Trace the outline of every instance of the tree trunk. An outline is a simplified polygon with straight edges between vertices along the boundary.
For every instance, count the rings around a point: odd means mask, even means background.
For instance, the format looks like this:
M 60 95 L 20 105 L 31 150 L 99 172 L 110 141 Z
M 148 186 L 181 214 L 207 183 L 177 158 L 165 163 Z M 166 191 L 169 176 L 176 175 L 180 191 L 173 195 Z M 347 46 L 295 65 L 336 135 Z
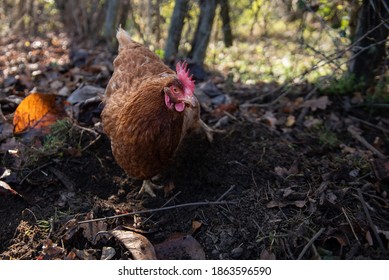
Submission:
M 217 4 L 216 0 L 200 0 L 200 12 L 199 21 L 195 33 L 194 39 L 192 45 L 192 49 L 190 53 L 190 57 L 192 58 L 192 62 L 202 66 L 205 58 L 206 51 L 209 41 L 216 9 Z
M 160 49 L 161 45 L 160 47 L 161 35 L 161 27 L 160 29 L 161 21 L 161 13 L 160 8 L 161 4 L 161 0 L 157 0 L 155 10 L 156 16 L 155 14 L 156 18 L 155 23 L 153 27 L 153 32 L 154 32 L 156 37 L 156 41 L 159 46 Z
M 126 29 L 126 27 L 129 11 L 131 6 L 129 0 L 120 0 L 119 17 L 119 26 L 120 24 L 123 29 Z
M 222 27 L 224 38 L 224 43 L 227 48 L 232 46 L 233 42 L 233 37 L 231 29 L 229 9 L 229 5 L 228 0 L 219 0 L 220 10 L 220 14 L 222 21 Z
M 107 2 L 106 15 L 104 25 L 104 30 L 103 34 L 110 46 L 115 36 L 116 26 L 116 20 L 118 13 L 119 1 L 117 0 L 111 0 Z
M 387 0 L 364 0 L 362 6 L 359 11 L 358 17 L 358 21 L 355 36 L 355 45 L 352 50 L 353 54 L 353 58 L 350 62 L 349 66 L 349 70 L 355 77 L 358 82 L 362 82 L 366 88 L 373 84 L 375 75 L 376 75 L 380 65 L 382 63 L 386 53 L 386 41 L 385 41 L 389 34 L 388 26 L 383 22 L 388 21 L 389 17 Z
M 177 54 L 180 41 L 184 23 L 184 20 L 187 14 L 189 6 L 189 0 L 176 0 L 170 25 L 169 30 L 168 37 L 165 48 L 165 62 L 171 65 L 174 63 L 175 58 Z

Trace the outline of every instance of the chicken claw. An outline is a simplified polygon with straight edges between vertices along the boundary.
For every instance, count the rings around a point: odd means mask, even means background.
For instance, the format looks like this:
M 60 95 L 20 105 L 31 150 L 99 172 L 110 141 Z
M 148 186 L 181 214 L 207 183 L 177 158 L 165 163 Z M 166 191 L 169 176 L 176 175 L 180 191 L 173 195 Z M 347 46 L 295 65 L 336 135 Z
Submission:
M 199 122 L 201 127 L 205 133 L 207 138 L 210 143 L 214 142 L 213 141 L 213 134 L 215 131 L 200 119 L 199 118 Z
M 138 194 L 139 195 L 141 195 L 146 192 L 147 193 L 152 197 L 156 197 L 154 190 L 162 189 L 163 187 L 164 186 L 157 185 L 151 182 L 151 180 L 144 180 L 141 188 Z

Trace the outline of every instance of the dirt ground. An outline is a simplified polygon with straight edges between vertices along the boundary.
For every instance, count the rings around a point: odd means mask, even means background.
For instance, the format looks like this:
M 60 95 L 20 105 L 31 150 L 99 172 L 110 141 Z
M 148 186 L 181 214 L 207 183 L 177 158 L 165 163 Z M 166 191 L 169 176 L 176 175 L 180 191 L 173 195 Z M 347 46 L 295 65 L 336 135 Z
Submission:
M 2 165 L 11 171 L 11 175 L 1 179 L 12 187 L 13 192 L 0 192 L 0 259 L 100 259 L 110 247 L 110 259 L 132 259 L 137 257 L 113 231 L 131 232 L 147 246 L 154 247 L 158 258 L 179 259 L 196 258 L 217 259 L 387 259 L 389 237 L 388 184 L 375 176 L 372 160 L 376 160 L 376 166 L 385 169 L 385 159 L 378 159 L 389 153 L 387 136 L 389 117 L 385 111 L 357 106 L 349 108 L 344 105 L 349 99 L 344 96 L 330 96 L 331 103 L 321 109 L 314 109 L 311 103 L 304 107 L 299 103 L 314 100 L 326 95 L 318 94 L 304 101 L 312 86 L 298 86 L 285 98 L 273 102 L 274 98 L 265 94 L 269 85 L 247 87 L 237 84 L 228 87 L 224 81 L 217 85 L 223 94 L 228 95 L 235 105 L 228 110 L 220 106 L 202 114 L 204 120 L 213 127 L 216 123 L 221 132 L 215 133 L 214 141 L 209 143 L 204 134 L 191 134 L 182 145 L 173 164 L 157 181 L 166 187 L 158 192 L 156 198 L 138 194 L 142 182 L 128 178 L 114 161 L 108 138 L 97 129 L 92 132 L 79 125 L 69 125 L 72 135 L 54 153 L 41 156 L 33 164 L 25 165 L 7 149 L 2 150 Z M 80 224 L 78 222 L 124 214 L 143 210 L 150 210 L 141 213 Z M 378 155 L 364 144 L 362 138 L 376 147 Z M 29 144 L 20 144 L 19 151 L 27 153 Z M 290 122 L 290 116 L 301 117 L 303 121 Z M 262 95 L 261 99 L 255 103 L 249 100 Z M 257 103 L 268 104 L 262 107 L 250 106 Z M 318 121 L 320 125 L 311 125 L 308 121 Z M 7 88 L 3 85 L 2 93 L 8 95 Z M 355 137 L 352 131 L 358 131 L 361 138 Z M 78 145 L 82 147 L 77 153 L 73 148 Z M 2 144 L 8 143 L 9 139 L 2 138 Z

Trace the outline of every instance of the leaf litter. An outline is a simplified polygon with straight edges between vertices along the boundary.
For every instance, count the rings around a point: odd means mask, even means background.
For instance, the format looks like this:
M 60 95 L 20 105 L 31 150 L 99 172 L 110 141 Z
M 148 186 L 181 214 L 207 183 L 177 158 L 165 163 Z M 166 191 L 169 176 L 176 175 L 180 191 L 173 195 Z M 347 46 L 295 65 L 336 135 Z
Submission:
M 142 259 L 148 258 L 233 259 L 386 259 L 388 247 L 388 194 L 386 157 L 389 153 L 386 133 L 389 129 L 389 116 L 382 109 L 373 112 L 355 107 L 344 108 L 347 97 L 336 97 L 323 92 L 307 98 L 307 93 L 312 91 L 312 85 L 301 83 L 286 93 L 275 83 L 246 86 L 237 83 L 232 85 L 221 79 L 212 79 L 198 85 L 197 93 L 207 122 L 223 129 L 224 133 L 215 135 L 215 142 L 208 146 L 200 137 L 189 137 L 184 143 L 174 165 L 159 180 L 169 188 L 165 198 L 161 192 L 157 198 L 137 197 L 140 182 L 129 179 L 113 160 L 108 140 L 102 133 L 99 119 L 100 97 L 112 72 L 113 55 L 97 46 L 93 51 L 75 47 L 69 55 L 69 42 L 63 35 L 48 41 L 44 39 L 19 40 L 15 38 L 1 38 L 8 53 L 0 52 L 2 79 L 0 90 L 1 112 L 0 141 L 4 170 L 10 170 L 10 175 L 2 176 L 0 218 L 7 226 L 0 231 L 0 259 Z M 147 209 L 158 209 L 164 205 L 215 200 L 227 192 L 223 199 L 234 204 L 179 208 L 168 211 L 142 214 L 102 221 L 79 224 L 80 221 Z M 22 136 L 12 135 L 36 129 L 38 133 L 25 141 Z M 351 103 L 361 105 L 366 99 L 355 93 Z M 34 97 L 32 104 L 50 104 L 46 107 L 30 105 L 22 109 Z M 43 118 L 49 113 L 53 116 L 47 121 Z M 364 194 L 362 201 L 357 190 Z

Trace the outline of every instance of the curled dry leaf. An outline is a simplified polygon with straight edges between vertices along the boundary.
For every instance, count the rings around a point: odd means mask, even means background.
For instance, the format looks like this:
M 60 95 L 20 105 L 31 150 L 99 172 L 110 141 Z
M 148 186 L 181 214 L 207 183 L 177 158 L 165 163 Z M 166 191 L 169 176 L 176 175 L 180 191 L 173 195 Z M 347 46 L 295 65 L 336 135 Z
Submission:
M 0 181 L 0 194 L 4 194 L 5 195 L 10 194 L 15 195 L 21 197 L 22 197 L 18 192 L 13 189 L 5 182 L 1 180 Z
M 115 255 L 116 254 L 116 250 L 114 248 L 110 247 L 103 247 L 102 250 L 101 260 L 108 260 L 112 259 Z
M 122 243 L 129 251 L 132 255 L 135 260 L 155 260 L 157 259 L 155 251 L 153 246 L 148 239 L 144 236 L 140 234 L 131 231 L 121 230 L 113 230 L 109 232 Z
M 83 236 L 93 243 L 95 244 L 97 242 L 102 238 L 102 235 L 97 234 L 100 232 L 103 232 L 107 230 L 107 223 L 104 221 L 95 221 L 97 222 L 92 222 L 80 224 L 79 227 L 83 229 Z
M 51 94 L 32 93 L 23 100 L 16 109 L 13 120 L 14 130 L 15 135 L 21 134 L 31 130 L 34 130 L 44 135 L 50 132 L 49 126 L 56 122 L 59 119 L 65 116 L 65 112 L 63 107 L 58 106 L 56 103 L 56 96 Z
M 195 238 L 190 235 L 185 234 L 181 233 L 175 233 L 170 236 L 167 240 L 161 243 L 155 245 L 155 249 L 158 259 L 174 259 L 178 260 L 187 259 L 198 260 L 205 259 L 205 253 L 202 247 Z

